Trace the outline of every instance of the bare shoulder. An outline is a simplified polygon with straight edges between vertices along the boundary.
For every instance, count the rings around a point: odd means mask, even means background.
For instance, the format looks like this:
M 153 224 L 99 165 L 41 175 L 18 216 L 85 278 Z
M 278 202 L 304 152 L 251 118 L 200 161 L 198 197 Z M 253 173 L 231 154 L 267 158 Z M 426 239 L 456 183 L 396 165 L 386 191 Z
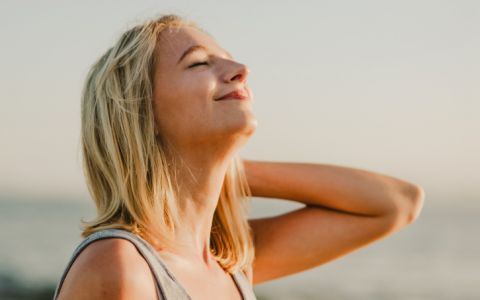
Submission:
M 69 299 L 157 299 L 154 277 L 151 272 L 147 263 L 132 243 L 124 239 L 118 238 L 110 238 L 93 242 L 84 249 L 76 259 L 68 273 L 59 294 L 58 300 Z

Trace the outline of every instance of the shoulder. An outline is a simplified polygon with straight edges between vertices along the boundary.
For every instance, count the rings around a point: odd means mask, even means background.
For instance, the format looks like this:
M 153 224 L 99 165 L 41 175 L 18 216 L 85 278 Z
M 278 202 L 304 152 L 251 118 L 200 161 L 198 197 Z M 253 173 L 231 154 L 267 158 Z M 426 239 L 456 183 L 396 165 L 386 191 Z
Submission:
M 71 267 L 67 275 L 60 291 L 58 299 L 155 299 L 157 298 L 154 278 L 147 263 L 132 243 L 124 239 L 118 238 L 109 238 L 92 242 L 80 253 Z

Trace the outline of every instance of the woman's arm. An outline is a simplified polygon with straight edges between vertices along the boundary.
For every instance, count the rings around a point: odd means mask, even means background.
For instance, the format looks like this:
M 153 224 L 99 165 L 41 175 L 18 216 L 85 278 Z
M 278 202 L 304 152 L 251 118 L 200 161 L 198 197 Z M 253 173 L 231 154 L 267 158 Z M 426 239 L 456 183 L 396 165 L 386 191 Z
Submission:
M 302 202 L 308 206 L 318 206 L 342 212 L 367 216 L 380 216 L 392 214 L 404 214 L 408 220 L 414 220 L 421 210 L 424 194 L 423 189 L 417 185 L 403 180 L 386 175 L 365 170 L 327 164 L 272 162 L 243 160 L 248 183 L 253 195 L 257 197 L 262 197 L 286 199 Z
M 243 160 L 248 183 L 252 192 L 253 196 L 294 200 L 306 204 L 306 206 L 278 216 L 250 219 L 249 223 L 253 231 L 255 243 L 255 261 L 248 271 L 250 282 L 256 284 L 306 270 L 333 260 L 393 233 L 413 222 L 419 214 L 423 204 L 424 192 L 419 186 L 390 176 L 358 169 L 322 164 L 270 162 Z

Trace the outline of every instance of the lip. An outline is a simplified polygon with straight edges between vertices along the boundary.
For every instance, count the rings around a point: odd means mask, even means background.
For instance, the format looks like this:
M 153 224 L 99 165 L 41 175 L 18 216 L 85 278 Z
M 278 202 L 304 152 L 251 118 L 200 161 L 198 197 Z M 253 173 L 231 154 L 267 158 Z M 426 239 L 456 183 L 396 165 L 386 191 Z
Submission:
M 231 92 L 219 98 L 215 99 L 215 101 L 225 100 L 229 99 L 244 100 L 248 99 L 249 98 L 248 93 L 247 94 L 244 90 L 240 90 L 240 89 Z

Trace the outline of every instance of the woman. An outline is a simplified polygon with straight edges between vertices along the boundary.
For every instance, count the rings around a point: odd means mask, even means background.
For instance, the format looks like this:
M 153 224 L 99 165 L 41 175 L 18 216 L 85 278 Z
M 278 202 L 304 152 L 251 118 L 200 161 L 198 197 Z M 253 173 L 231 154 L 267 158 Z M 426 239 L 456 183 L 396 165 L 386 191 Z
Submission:
M 235 61 L 214 39 L 195 24 L 174 15 L 166 15 L 130 29 L 95 63 L 87 77 L 82 99 L 82 138 L 84 169 L 88 186 L 97 208 L 97 218 L 85 224 L 82 242 L 75 251 L 56 289 L 55 299 L 255 299 L 253 285 L 306 270 L 337 258 L 400 229 L 413 222 L 419 214 L 423 201 L 423 191 L 417 185 L 389 176 L 357 169 L 321 164 L 261 162 L 240 159 L 236 153 L 255 131 L 257 124 L 251 106 L 252 94 L 246 82 L 250 70 L 245 65 Z M 279 216 L 247 220 L 248 202 L 251 195 L 259 197 L 281 198 L 302 202 L 306 206 Z

